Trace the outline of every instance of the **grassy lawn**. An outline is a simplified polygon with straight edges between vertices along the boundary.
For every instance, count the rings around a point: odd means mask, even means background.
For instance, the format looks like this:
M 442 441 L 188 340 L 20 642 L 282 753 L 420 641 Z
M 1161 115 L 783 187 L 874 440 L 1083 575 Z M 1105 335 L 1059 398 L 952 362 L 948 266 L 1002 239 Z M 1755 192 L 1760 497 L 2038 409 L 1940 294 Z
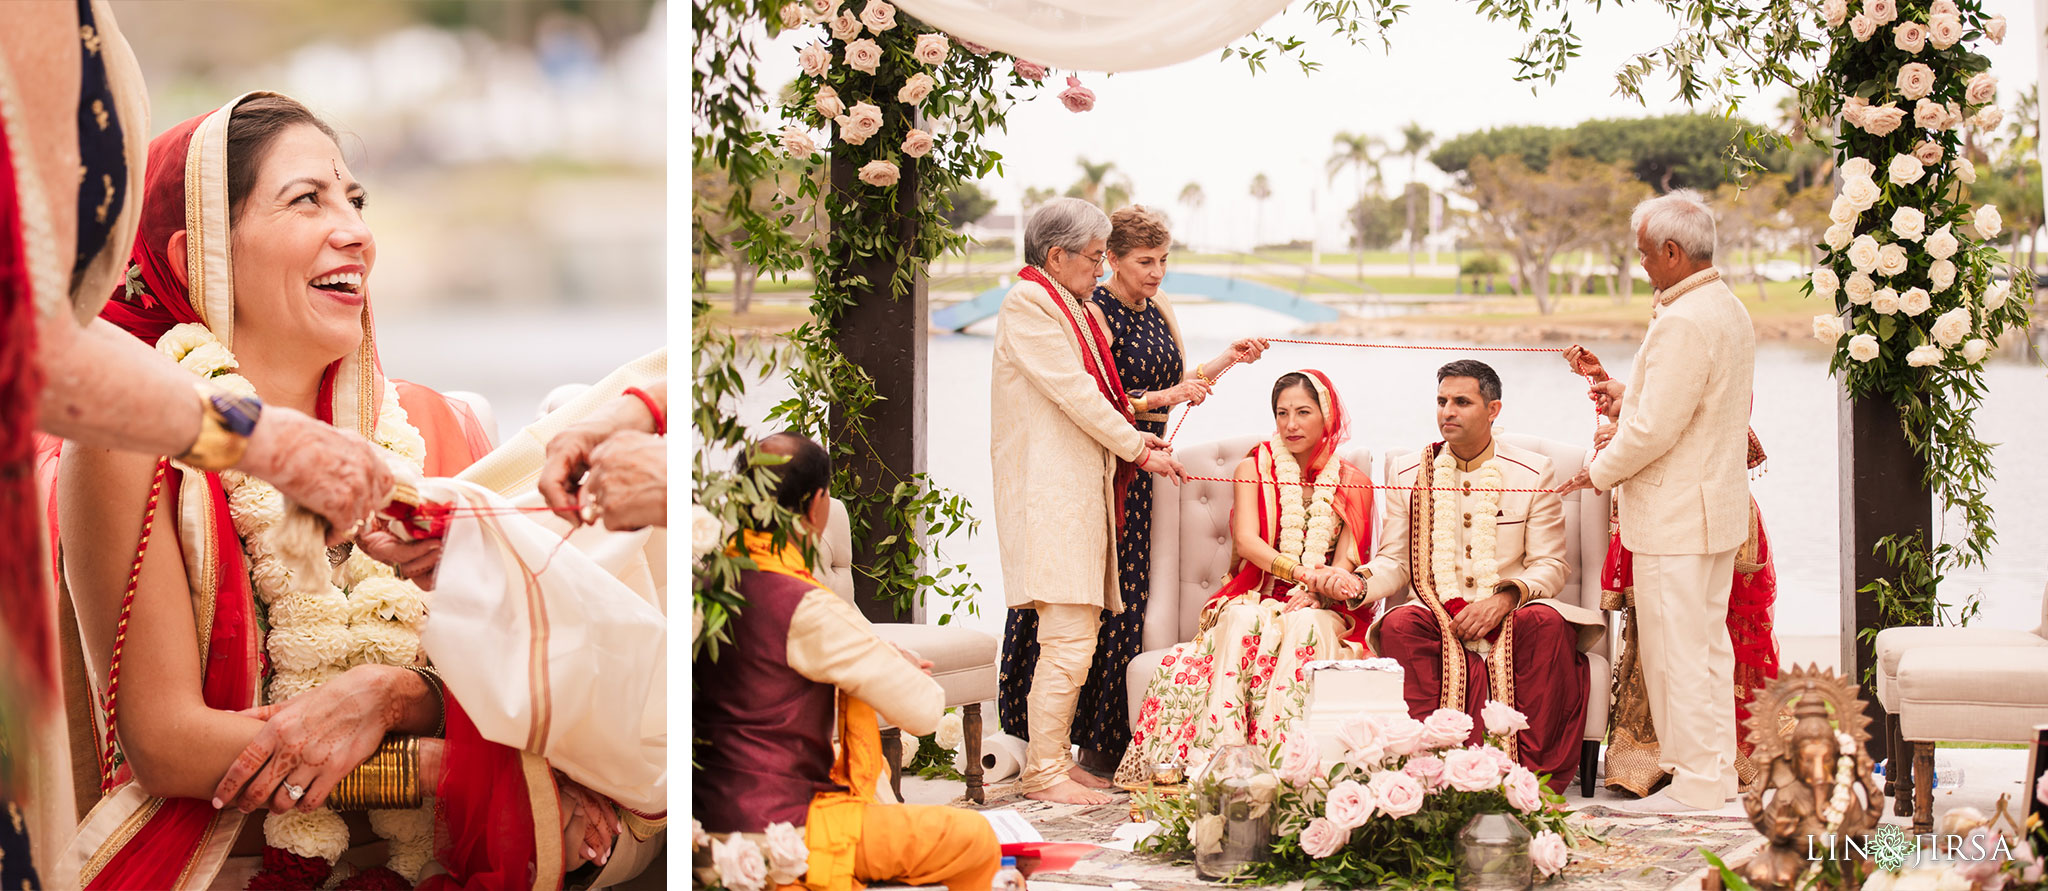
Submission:
M 1633 326 L 1644 324 L 1649 316 L 1649 296 L 1646 287 L 1623 304 L 1617 304 L 1608 296 L 1601 294 L 1553 299 L 1553 312 L 1547 316 L 1539 313 L 1533 297 L 1496 296 L 1466 304 L 1460 312 L 1441 314 L 1431 313 L 1427 317 L 1492 325 L 1513 325 L 1552 321 Z M 1825 308 L 1822 302 L 1805 297 L 1800 291 L 1803 282 L 1766 283 L 1762 298 L 1753 284 L 1744 284 L 1733 288 L 1757 324 L 1781 324 L 1806 319 Z
M 728 301 L 716 300 L 704 320 L 714 329 L 771 333 L 793 329 L 810 319 L 809 306 L 753 304 L 745 314 L 735 314 L 731 309 Z

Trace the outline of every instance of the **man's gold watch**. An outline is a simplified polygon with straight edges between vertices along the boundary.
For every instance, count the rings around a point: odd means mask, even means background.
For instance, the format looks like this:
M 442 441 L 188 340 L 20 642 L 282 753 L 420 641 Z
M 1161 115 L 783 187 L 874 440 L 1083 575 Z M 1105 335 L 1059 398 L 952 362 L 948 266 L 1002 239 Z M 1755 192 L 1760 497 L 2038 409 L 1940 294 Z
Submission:
M 241 397 L 221 391 L 202 382 L 195 384 L 202 410 L 200 431 L 192 445 L 174 459 L 178 462 L 201 471 L 214 472 L 232 468 L 241 461 L 262 411 L 262 402 L 254 397 Z

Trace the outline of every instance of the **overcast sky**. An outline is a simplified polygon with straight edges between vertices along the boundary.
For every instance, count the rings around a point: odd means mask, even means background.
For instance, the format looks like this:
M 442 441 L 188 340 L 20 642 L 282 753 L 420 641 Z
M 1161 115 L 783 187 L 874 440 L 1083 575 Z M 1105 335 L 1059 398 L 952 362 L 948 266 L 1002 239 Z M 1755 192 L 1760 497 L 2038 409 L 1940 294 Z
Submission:
M 1271 242 L 1314 237 L 1328 249 L 1343 244 L 1342 216 L 1359 188 L 1349 173 L 1332 183 L 1324 171 L 1336 132 L 1366 130 L 1395 142 L 1404 123 L 1417 121 L 1443 139 L 1478 129 L 1517 124 L 1571 125 L 1590 118 L 1646 116 L 1686 111 L 1663 76 L 1645 83 L 1648 108 L 1614 94 L 1614 72 L 1631 54 L 1664 44 L 1675 32 L 1673 21 L 1652 3 L 1606 8 L 1594 16 L 1575 4 L 1575 26 L 1584 48 L 1557 83 L 1532 90 L 1512 79 L 1525 37 L 1507 22 L 1488 22 L 1467 2 L 1417 3 L 1390 32 L 1391 48 L 1354 47 L 1328 35 L 1312 38 L 1305 50 L 1322 69 L 1306 75 L 1291 61 L 1254 76 L 1240 59 L 1219 61 L 1215 55 L 1163 69 L 1112 75 L 1080 72 L 1083 83 L 1099 97 L 1093 112 L 1071 114 L 1055 98 L 1069 71 L 1054 72 L 1041 96 L 1012 107 L 1008 132 L 991 135 L 986 144 L 1003 155 L 1003 172 L 982 183 L 1010 210 L 1026 186 L 1064 189 L 1078 178 L 1076 156 L 1113 161 L 1134 186 L 1134 200 L 1161 206 L 1196 244 Z M 2011 29 L 2003 46 L 1981 45 L 2002 82 L 2001 101 L 2009 105 L 2037 80 L 2035 5 L 2024 0 L 1986 0 L 1986 9 L 2007 15 Z M 763 78 L 778 85 L 797 75 L 794 48 L 822 31 L 808 28 L 786 36 L 764 58 Z M 1750 101 L 1743 112 L 1753 120 L 1775 124 L 1782 88 Z M 1316 23 L 1289 11 L 1268 26 L 1275 31 L 1317 36 Z M 1208 201 L 1198 213 L 1178 205 L 1178 194 L 1188 182 L 1201 182 Z M 1264 172 L 1274 190 L 1261 215 L 1248 190 L 1253 176 Z M 1407 162 L 1396 158 L 1385 167 L 1388 192 L 1396 195 L 1408 176 Z M 1423 159 L 1420 180 L 1435 186 L 1449 183 Z

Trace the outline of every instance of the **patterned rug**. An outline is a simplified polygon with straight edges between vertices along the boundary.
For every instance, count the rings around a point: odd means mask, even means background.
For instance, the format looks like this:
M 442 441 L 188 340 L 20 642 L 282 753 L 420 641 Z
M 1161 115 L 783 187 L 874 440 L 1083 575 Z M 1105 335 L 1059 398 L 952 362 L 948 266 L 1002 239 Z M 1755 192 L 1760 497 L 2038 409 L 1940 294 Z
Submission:
M 1545 891 L 1564 889 L 1600 889 L 1604 891 L 1659 891 L 1700 888 L 1708 866 L 1698 851 L 1704 847 L 1726 861 L 1741 860 L 1763 845 L 1763 838 L 1741 817 L 1642 815 L 1586 804 L 1576 810 L 1570 820 L 1605 839 L 1605 844 L 1589 844 L 1574 850 L 1572 861 L 1560 878 L 1538 886 Z M 1064 872 L 1034 872 L 1030 882 L 1118 889 L 1157 889 L 1161 891 L 1209 891 L 1218 885 L 1197 878 L 1191 865 L 1106 848 L 1095 851 Z M 1008 787 L 990 787 L 987 804 L 975 805 L 962 799 L 953 803 L 968 808 L 1013 810 L 1031 823 L 1048 841 L 1105 844 L 1132 817 L 1127 795 L 1105 805 L 1062 805 L 1020 798 Z M 1299 888 L 1299 882 L 1279 887 L 1285 891 Z

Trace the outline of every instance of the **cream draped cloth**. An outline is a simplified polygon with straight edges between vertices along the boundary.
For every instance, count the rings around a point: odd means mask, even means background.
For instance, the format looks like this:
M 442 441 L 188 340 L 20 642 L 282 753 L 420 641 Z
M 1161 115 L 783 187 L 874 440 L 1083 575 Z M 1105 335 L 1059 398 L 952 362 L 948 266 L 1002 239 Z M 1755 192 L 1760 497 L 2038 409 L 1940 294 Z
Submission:
M 666 812 L 666 630 L 663 550 L 666 536 L 659 529 L 617 534 L 586 526 L 562 541 L 567 525 L 546 512 L 508 512 L 504 507 L 540 505 L 535 487 L 548 438 L 634 387 L 663 379 L 667 353 L 660 351 L 621 368 L 568 405 L 533 424 L 455 479 L 430 479 L 418 484 L 425 500 L 497 510 L 459 512 L 449 530 L 421 643 L 450 688 L 485 738 L 546 757 L 551 766 L 644 817 Z
M 1287 6 L 1286 0 L 1123 0 L 1114 4 L 1091 0 L 899 0 L 896 5 L 919 20 L 958 39 L 980 44 L 1043 65 L 1066 69 L 1115 72 L 1159 68 L 1214 53 L 1254 31 Z

